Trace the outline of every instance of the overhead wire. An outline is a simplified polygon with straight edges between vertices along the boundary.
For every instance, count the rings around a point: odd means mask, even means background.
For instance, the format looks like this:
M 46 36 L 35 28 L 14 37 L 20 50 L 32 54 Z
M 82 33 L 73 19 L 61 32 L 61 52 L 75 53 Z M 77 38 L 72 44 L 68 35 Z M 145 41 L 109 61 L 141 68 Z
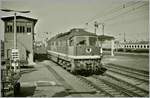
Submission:
M 130 6 L 135 6 L 137 4 L 141 3 L 141 1 L 130 1 L 122 5 L 120 5 L 116 7 L 105 13 L 101 15 L 100 16 L 96 15 L 86 22 L 84 22 L 86 25 L 93 21 L 97 19 L 99 19 L 106 16 L 111 14 L 116 13 L 124 9 L 125 8 L 132 7 Z
M 114 19 L 115 18 L 119 17 L 126 14 L 130 13 L 134 11 L 147 5 L 149 4 L 145 3 L 136 7 L 133 7 L 133 8 L 126 11 L 120 14 L 110 18 L 104 20 L 104 22 L 106 22 Z

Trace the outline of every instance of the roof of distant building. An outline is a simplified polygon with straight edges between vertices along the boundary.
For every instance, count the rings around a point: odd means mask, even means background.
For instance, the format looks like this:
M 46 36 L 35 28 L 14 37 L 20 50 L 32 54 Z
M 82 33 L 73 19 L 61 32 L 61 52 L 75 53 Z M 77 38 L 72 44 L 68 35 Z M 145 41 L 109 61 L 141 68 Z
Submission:
M 26 19 L 34 22 L 34 25 L 37 21 L 37 19 L 32 18 L 24 16 L 16 16 L 16 19 Z M 4 17 L 0 18 L 4 21 L 7 21 L 15 19 L 14 18 L 14 16 L 10 16 L 6 17 Z

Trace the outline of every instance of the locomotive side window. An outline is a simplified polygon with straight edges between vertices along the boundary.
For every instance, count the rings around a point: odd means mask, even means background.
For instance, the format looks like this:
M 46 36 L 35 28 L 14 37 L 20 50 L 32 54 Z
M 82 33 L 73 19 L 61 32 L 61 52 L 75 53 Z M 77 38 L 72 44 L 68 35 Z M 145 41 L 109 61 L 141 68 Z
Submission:
M 96 44 L 96 40 L 98 40 L 94 37 L 89 37 L 89 45 L 95 46 Z
M 69 41 L 69 46 L 73 46 L 74 45 L 74 41 L 75 40 L 71 39 Z
M 78 46 L 83 45 L 87 45 L 87 42 L 86 37 L 77 37 L 76 40 L 76 45 Z

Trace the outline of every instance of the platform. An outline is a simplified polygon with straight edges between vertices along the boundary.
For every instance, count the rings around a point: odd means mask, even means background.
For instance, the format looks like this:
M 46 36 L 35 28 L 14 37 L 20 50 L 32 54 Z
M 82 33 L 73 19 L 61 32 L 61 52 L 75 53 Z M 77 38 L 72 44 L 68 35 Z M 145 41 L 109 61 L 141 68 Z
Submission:
M 22 72 L 22 77 L 20 78 L 21 88 L 21 92 L 20 97 L 38 97 L 43 96 L 41 97 L 46 96 L 57 96 L 59 95 L 57 94 L 61 92 L 62 94 L 59 94 L 60 97 L 61 96 L 65 96 L 63 95 L 64 93 L 65 95 L 65 90 L 64 88 L 58 80 L 48 71 L 46 67 L 41 64 L 36 63 L 38 64 L 34 65 L 34 68 L 28 69 L 30 68 L 24 69 L 22 70 L 23 74 Z

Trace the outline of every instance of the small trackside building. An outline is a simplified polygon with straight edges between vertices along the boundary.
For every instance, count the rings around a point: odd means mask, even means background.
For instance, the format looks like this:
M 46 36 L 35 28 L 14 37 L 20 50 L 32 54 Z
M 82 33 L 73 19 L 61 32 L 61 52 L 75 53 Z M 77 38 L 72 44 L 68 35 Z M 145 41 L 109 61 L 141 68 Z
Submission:
M 33 46 L 35 41 L 34 34 L 34 28 L 37 21 L 37 19 L 35 19 L 23 16 L 16 16 L 16 31 L 17 49 L 19 49 L 19 57 L 21 61 L 26 61 L 29 63 L 27 64 L 33 63 L 33 57 L 34 53 L 33 48 L 34 48 Z M 4 40 L 5 54 L 4 58 L 6 59 L 10 59 L 10 56 L 11 50 L 14 46 L 14 16 L 9 16 L 11 17 L 4 17 L 0 18 L 4 21 Z

